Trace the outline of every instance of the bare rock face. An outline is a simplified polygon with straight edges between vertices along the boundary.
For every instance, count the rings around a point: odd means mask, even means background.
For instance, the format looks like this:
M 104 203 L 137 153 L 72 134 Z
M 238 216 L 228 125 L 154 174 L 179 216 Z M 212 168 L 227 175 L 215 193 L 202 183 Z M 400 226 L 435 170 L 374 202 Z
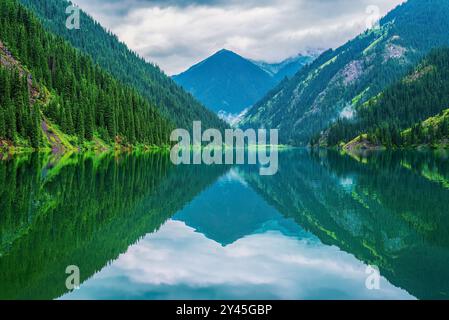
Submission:
M 359 60 L 354 60 L 356 61 L 352 61 L 342 70 L 343 76 L 343 83 L 344 85 L 348 85 L 354 83 L 361 75 L 363 71 L 363 62 Z
M 343 149 L 348 152 L 353 153 L 364 151 L 375 150 L 381 150 L 385 148 L 381 146 L 374 144 L 370 141 L 366 135 L 361 135 L 345 145 L 344 145 Z
M 11 53 L 2 42 L 0 39 L 0 64 L 6 67 L 12 67 L 18 64 L 16 60 L 13 58 Z
M 399 45 L 391 43 L 390 43 L 386 46 L 384 56 L 384 62 L 385 62 L 392 59 L 400 59 L 404 57 L 406 52 L 407 52 L 407 49 Z

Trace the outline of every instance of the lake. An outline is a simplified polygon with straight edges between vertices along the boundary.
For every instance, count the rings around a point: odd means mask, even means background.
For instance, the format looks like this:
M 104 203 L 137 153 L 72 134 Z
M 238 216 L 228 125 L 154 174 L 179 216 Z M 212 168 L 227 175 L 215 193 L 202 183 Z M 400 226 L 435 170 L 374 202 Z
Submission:
M 290 150 L 279 153 L 279 172 L 273 176 L 261 176 L 257 166 L 199 165 L 174 166 L 165 154 L 70 154 L 59 156 L 36 154 L 7 157 L 0 161 L 0 299 L 449 299 L 449 154 L 444 152 L 383 152 L 354 156 L 327 151 Z M 72 291 L 66 284 L 68 265 L 79 268 L 80 287 Z M 380 277 L 375 288 L 369 286 L 370 270 L 379 270 Z

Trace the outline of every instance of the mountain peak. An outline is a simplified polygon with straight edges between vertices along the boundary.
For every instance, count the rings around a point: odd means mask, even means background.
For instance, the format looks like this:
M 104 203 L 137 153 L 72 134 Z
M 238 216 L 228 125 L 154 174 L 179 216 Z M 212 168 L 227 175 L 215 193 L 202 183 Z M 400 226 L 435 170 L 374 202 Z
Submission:
M 221 49 L 211 56 L 191 67 L 186 71 L 173 77 L 175 81 L 213 111 L 220 114 L 230 115 L 234 116 L 239 114 L 244 110 L 252 106 L 259 100 L 281 80 L 286 76 L 296 73 L 305 63 L 298 58 L 290 63 L 277 67 L 275 72 L 269 73 L 262 67 L 253 61 L 247 59 L 234 52 L 227 49 Z M 280 71 L 280 77 L 276 71 Z
M 241 113 L 244 109 L 248 108 L 265 95 L 276 84 L 274 79 L 256 65 L 247 59 L 227 49 L 222 49 L 206 59 L 193 66 L 186 71 L 178 75 L 173 77 L 175 81 L 213 111 L 217 113 L 222 112 L 233 115 Z
M 222 53 L 229 54 L 236 54 L 236 53 L 230 50 L 224 48 L 222 49 L 218 51 L 217 51 L 215 55 L 218 54 L 224 54 Z
M 244 60 L 246 60 L 245 58 L 234 52 L 230 50 L 226 49 L 221 49 L 207 59 L 206 60 L 206 61 L 212 58 L 236 58 Z

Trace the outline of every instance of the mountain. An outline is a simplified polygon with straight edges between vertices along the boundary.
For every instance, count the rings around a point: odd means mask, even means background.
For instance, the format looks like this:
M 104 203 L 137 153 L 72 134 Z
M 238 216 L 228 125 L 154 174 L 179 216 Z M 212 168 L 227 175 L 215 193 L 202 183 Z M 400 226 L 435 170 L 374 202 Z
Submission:
M 249 107 L 260 98 L 275 85 L 275 81 L 270 75 L 248 60 L 228 50 L 221 50 L 210 57 L 194 66 L 182 73 L 173 77 L 178 84 L 188 91 L 211 110 L 217 113 L 223 111 L 233 114 L 237 114 Z
M 449 45 L 449 1 L 433 0 L 409 0 L 392 11 L 380 21 L 380 27 L 368 30 L 339 48 L 325 52 L 311 64 L 307 66 L 295 75 L 292 79 L 281 84 L 249 110 L 239 125 L 244 128 L 249 127 L 279 128 L 280 142 L 295 145 L 307 145 L 312 136 L 325 129 L 336 120 L 341 117 L 351 118 L 354 114 L 354 106 L 367 101 L 381 92 L 388 86 L 399 80 L 433 48 Z
M 222 113 L 235 115 L 239 114 L 245 109 L 250 107 L 261 98 L 281 80 L 286 76 L 290 76 L 295 73 L 305 64 L 311 60 L 311 57 L 302 56 L 294 58 L 282 63 L 274 64 L 255 62 L 249 60 L 229 50 L 221 50 L 203 61 L 193 66 L 186 71 L 173 77 L 176 82 L 188 91 L 211 110 L 217 113 Z
M 435 49 L 418 64 L 415 68 L 399 81 L 385 89 L 382 93 L 366 102 L 355 107 L 355 115 L 353 119 L 339 119 L 321 138 L 320 143 L 332 146 L 344 144 L 345 142 L 351 141 L 346 148 L 368 147 L 372 146 L 401 147 L 437 143 L 449 136 L 449 122 L 444 112 L 449 106 L 449 47 L 440 49 Z
M 70 30 L 65 27 L 67 16 L 66 9 L 71 2 L 64 0 L 20 0 L 21 3 L 33 11 L 40 19 L 47 29 L 56 34 L 61 36 L 73 46 L 91 57 L 94 62 L 125 84 L 133 87 L 152 104 L 165 115 L 179 128 L 191 128 L 193 121 L 201 120 L 204 127 L 222 129 L 227 125 L 213 113 L 208 110 L 190 95 L 180 88 L 171 78 L 167 76 L 155 65 L 147 62 L 132 51 L 113 34 L 105 29 L 85 12 L 81 11 L 80 30 Z
M 85 147 L 89 148 L 114 144 L 127 146 L 141 144 L 156 146 L 169 145 L 169 135 L 173 126 L 145 99 L 132 88 L 124 85 L 105 72 L 86 55 L 73 48 L 61 38 L 45 30 L 37 18 L 16 0 L 1 0 L 0 5 L 0 145 L 22 147 L 64 149 Z

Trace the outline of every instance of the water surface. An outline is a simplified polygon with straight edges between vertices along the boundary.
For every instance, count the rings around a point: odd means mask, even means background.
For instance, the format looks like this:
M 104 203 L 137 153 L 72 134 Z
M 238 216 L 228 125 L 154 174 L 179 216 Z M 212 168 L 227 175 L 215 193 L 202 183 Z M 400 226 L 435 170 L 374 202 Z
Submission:
M 40 155 L 16 157 L 0 162 L 0 299 L 336 299 L 447 299 L 449 290 L 449 161 L 445 153 L 386 152 L 357 157 L 330 152 L 293 151 L 281 152 L 278 175 L 261 177 L 256 166 L 172 166 L 167 155 L 66 155 L 63 159 Z M 65 286 L 67 265 L 80 267 L 81 287 L 71 292 Z M 366 286 L 368 264 L 378 267 L 381 275 L 380 289 L 370 291 Z

